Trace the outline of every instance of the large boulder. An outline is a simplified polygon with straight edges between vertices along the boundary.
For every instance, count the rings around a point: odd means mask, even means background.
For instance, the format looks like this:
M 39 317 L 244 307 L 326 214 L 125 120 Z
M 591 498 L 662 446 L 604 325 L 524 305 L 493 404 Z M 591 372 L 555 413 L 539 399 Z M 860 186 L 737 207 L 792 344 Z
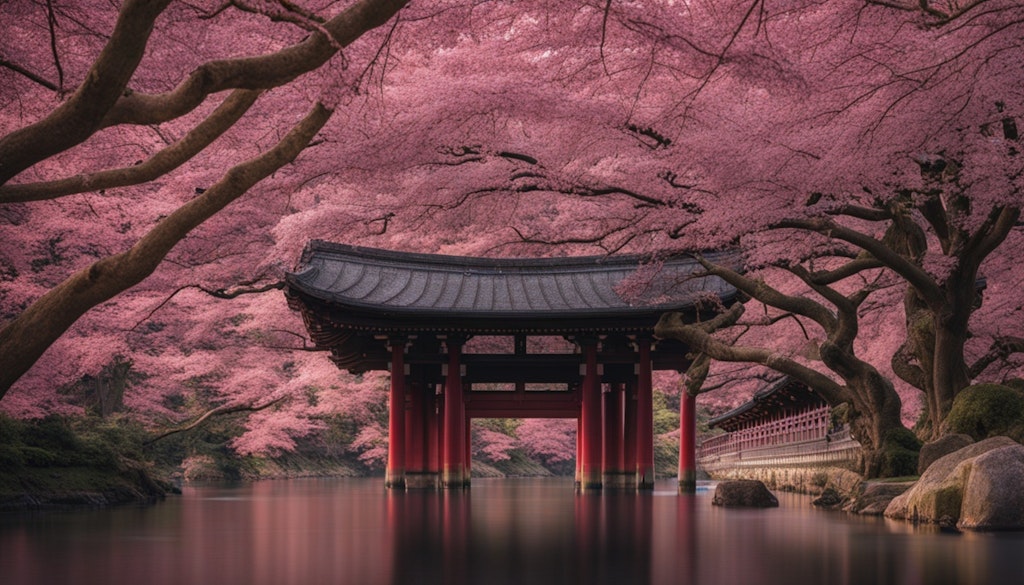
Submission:
M 712 505 L 727 507 L 752 507 L 759 508 L 778 507 L 779 503 L 777 498 L 767 488 L 764 483 L 758 480 L 740 479 L 742 480 L 730 480 L 719 482 L 716 487 L 712 501 Z
M 943 436 L 936 440 L 925 444 L 921 448 L 918 463 L 918 475 L 922 475 L 933 462 L 944 456 L 959 450 L 971 444 L 974 440 L 971 436 L 966 434 L 955 433 Z
M 1024 492 L 1021 488 L 1024 484 L 1024 445 L 1017 444 L 995 449 L 975 458 L 964 491 L 965 495 L 958 524 L 959 529 L 986 530 L 1017 530 L 1024 529 Z
M 930 465 L 911 489 L 893 499 L 886 508 L 884 515 L 889 518 L 925 522 L 976 530 L 1024 528 L 1024 507 L 1019 487 L 1024 481 L 1024 446 L 1006 437 L 992 437 L 970 445 L 940 458 Z

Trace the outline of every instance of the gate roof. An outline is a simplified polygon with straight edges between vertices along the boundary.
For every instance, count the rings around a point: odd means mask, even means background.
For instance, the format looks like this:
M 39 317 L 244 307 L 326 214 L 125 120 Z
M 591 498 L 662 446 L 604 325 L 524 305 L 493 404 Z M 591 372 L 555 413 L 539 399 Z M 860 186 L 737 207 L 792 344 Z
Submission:
M 608 337 L 599 358 L 609 366 L 606 376 L 610 379 L 631 373 L 635 354 L 617 349 L 628 336 L 650 337 L 660 316 L 666 311 L 684 311 L 691 320 L 700 312 L 716 313 L 719 303 L 701 300 L 729 300 L 737 291 L 719 278 L 703 275 L 701 265 L 692 257 L 674 257 L 644 268 L 639 256 L 606 256 L 498 259 L 397 252 L 313 240 L 307 245 L 296 271 L 286 275 L 288 305 L 301 313 L 314 344 L 330 351 L 337 366 L 355 372 L 388 368 L 388 338 L 415 340 L 406 363 L 431 364 L 439 375 L 442 356 L 434 346 L 441 338 L 486 335 L 589 337 Z M 566 380 L 578 371 L 580 355 L 466 356 L 487 381 L 534 381 Z M 654 369 L 682 369 L 687 363 L 685 347 L 670 340 L 657 341 L 651 358 Z M 644 292 L 631 302 L 617 292 L 624 281 L 640 269 L 647 271 L 638 279 L 645 284 Z M 718 261 L 729 261 L 724 254 L 707 254 Z
M 557 258 L 524 258 L 500 259 L 397 252 L 313 240 L 307 246 L 297 271 L 286 275 L 289 296 L 328 309 L 352 328 L 448 330 L 523 332 L 545 329 L 560 330 L 614 330 L 628 323 L 646 322 L 666 311 L 694 309 L 701 300 L 732 298 L 736 291 L 719 277 L 703 276 L 700 264 L 689 255 L 661 261 L 655 270 L 649 264 L 650 278 L 644 277 L 645 289 L 638 299 L 626 300 L 616 289 L 642 266 L 640 256 L 596 256 Z

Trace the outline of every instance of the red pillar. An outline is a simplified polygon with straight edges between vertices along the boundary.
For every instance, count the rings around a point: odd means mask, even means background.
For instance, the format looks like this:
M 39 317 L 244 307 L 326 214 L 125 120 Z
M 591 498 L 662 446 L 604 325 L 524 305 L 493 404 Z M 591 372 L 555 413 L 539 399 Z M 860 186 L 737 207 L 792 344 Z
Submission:
M 436 393 L 435 387 L 432 383 L 428 388 L 429 391 L 426 396 L 426 429 L 425 470 L 436 477 L 440 471 L 440 453 L 442 449 L 441 444 L 442 437 L 440 420 L 441 414 L 441 396 Z
M 681 392 L 680 403 L 680 446 L 678 480 L 680 492 L 689 493 L 696 493 L 696 477 L 697 473 L 696 460 L 696 411 L 695 396 L 690 395 L 684 388 Z
M 408 384 L 409 399 L 407 403 L 409 412 L 407 432 L 407 443 L 405 481 L 407 489 L 436 488 L 437 475 L 436 470 L 432 470 L 430 464 L 430 452 L 431 448 L 428 430 L 430 425 L 430 420 L 433 416 L 433 394 L 431 387 L 417 382 Z
M 405 391 L 405 366 L 404 362 L 405 340 L 391 342 L 392 359 L 391 364 L 391 382 L 389 396 L 389 427 L 388 460 L 385 485 L 392 488 L 404 488 L 406 434 Z
M 637 481 L 639 489 L 653 489 L 655 477 L 653 450 L 653 412 L 651 346 L 651 340 L 642 338 L 637 340 L 639 358 L 637 380 L 637 408 L 638 412 L 637 433 L 638 438 L 637 465 Z
M 464 436 L 463 443 L 465 452 L 464 455 L 463 477 L 464 485 L 470 486 L 471 470 L 472 447 L 471 430 L 471 419 L 465 415 L 463 424 L 464 432 Z
M 575 486 L 581 486 L 582 476 L 582 468 L 584 457 L 584 449 L 582 416 L 577 416 L 576 454 Z
M 604 421 L 603 444 L 603 484 L 605 488 L 613 487 L 617 488 L 626 487 L 623 465 L 623 441 L 624 437 L 623 418 L 623 399 L 622 384 L 611 384 L 608 392 L 603 394 L 603 408 Z
M 587 340 L 582 343 L 585 356 L 585 371 L 582 390 L 581 411 L 583 438 L 583 459 L 579 487 L 583 490 L 593 490 L 602 488 L 602 446 L 600 376 L 598 372 L 596 340 Z
M 443 425 L 444 425 L 444 442 L 441 486 L 448 488 L 459 488 L 466 487 L 465 480 L 466 465 L 465 458 L 465 412 L 462 389 L 460 354 L 462 341 L 449 339 L 447 343 L 448 359 L 445 389 Z
M 623 468 L 626 473 L 626 481 L 632 486 L 636 487 L 637 455 L 638 438 L 637 433 L 637 415 L 636 384 L 631 382 L 626 385 L 624 396 L 624 409 Z
M 406 431 L 405 470 L 406 476 L 422 470 L 422 407 L 419 385 L 411 382 L 407 382 L 406 417 Z M 416 424 L 418 416 L 420 418 L 419 425 Z M 419 441 L 417 437 L 417 425 L 419 432 Z

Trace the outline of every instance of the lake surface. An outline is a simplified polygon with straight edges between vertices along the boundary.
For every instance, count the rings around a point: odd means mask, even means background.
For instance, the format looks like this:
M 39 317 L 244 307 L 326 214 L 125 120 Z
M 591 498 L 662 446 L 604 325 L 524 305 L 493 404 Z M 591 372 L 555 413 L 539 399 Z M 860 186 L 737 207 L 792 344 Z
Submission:
M 0 514 L 0 583 L 15 585 L 98 584 L 180 585 L 457 584 L 743 584 L 903 585 L 932 584 L 994 585 L 1024 582 L 1024 533 L 958 534 L 813 509 L 807 496 L 779 493 L 781 508 L 760 510 L 714 508 L 706 484 L 696 496 L 677 496 L 674 481 L 659 482 L 654 493 L 575 494 L 571 479 L 475 479 L 469 492 L 388 493 L 381 479 L 306 479 L 271 481 L 235 486 L 186 487 L 183 493 L 154 506 L 66 512 Z

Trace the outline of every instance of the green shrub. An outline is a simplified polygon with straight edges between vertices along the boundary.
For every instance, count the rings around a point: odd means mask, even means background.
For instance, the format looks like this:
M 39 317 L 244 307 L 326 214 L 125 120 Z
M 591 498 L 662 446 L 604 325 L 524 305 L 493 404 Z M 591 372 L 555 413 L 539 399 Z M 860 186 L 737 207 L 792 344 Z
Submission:
M 21 440 L 26 444 L 57 452 L 72 452 L 80 450 L 82 445 L 79 438 L 65 419 L 57 416 L 48 416 L 48 417 L 23 424 L 21 435 Z
M 46 449 L 32 446 L 22 445 L 20 450 L 26 466 L 34 467 L 46 467 L 62 465 L 66 462 L 62 457 Z
M 922 443 L 912 431 L 904 428 L 898 428 L 888 432 L 883 439 L 882 450 L 882 461 L 880 473 L 880 477 L 891 477 L 915 475 L 917 471 L 919 453 Z
M 22 467 L 25 463 L 25 457 L 20 447 L 6 443 L 0 443 L 0 469 L 13 469 Z

